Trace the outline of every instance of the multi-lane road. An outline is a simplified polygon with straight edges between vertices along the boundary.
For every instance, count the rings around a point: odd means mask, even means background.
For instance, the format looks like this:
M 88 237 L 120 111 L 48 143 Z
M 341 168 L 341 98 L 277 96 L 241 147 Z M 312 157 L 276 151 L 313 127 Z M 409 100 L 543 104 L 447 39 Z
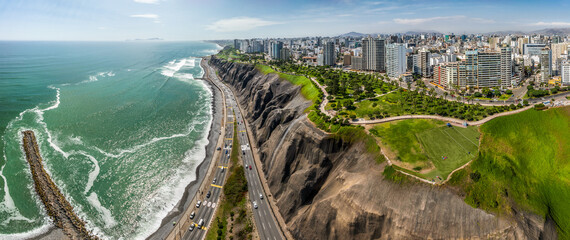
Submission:
M 214 175 L 216 182 L 210 182 L 210 188 L 204 192 L 198 192 L 199 198 L 202 202 L 200 207 L 190 206 L 195 214 L 194 218 L 191 221 L 194 228 L 191 232 L 187 228 L 182 239 L 195 239 L 199 240 L 203 239 L 212 221 L 214 214 L 219 202 L 228 171 L 226 169 L 228 165 L 231 151 L 234 131 L 234 122 L 237 122 L 238 139 L 241 145 L 239 151 L 244 167 L 247 166 L 245 172 L 248 185 L 249 198 L 253 213 L 257 231 L 260 239 L 279 240 L 284 239 L 273 214 L 267 201 L 266 194 L 261 184 L 261 180 L 256 168 L 247 132 L 240 109 L 237 104 L 236 99 L 231 90 L 219 80 L 214 71 L 210 66 L 206 64 L 205 72 L 206 76 L 221 90 L 226 100 L 226 115 L 224 145 L 222 149 L 217 151 L 222 151 L 220 158 L 216 162 L 212 163 L 217 165 Z M 196 226 L 203 218 L 205 225 L 201 229 Z M 208 191 L 210 191 L 210 198 L 206 197 Z M 254 208 L 254 200 L 258 208 Z

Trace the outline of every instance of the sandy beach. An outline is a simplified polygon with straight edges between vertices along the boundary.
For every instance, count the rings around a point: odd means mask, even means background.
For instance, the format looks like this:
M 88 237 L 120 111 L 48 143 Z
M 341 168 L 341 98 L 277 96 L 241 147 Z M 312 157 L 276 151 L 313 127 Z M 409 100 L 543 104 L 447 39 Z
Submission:
M 153 234 L 147 237 L 147 239 L 162 239 L 166 238 L 173 228 L 173 222 L 178 222 L 182 214 L 187 209 L 205 176 L 213 156 L 220 132 L 223 106 L 221 94 L 218 89 L 210 82 L 206 80 L 202 80 L 213 93 L 213 103 L 212 108 L 213 116 L 212 123 L 208 137 L 209 142 L 206 148 L 206 155 L 204 160 L 199 165 L 196 170 L 196 179 L 188 184 L 182 197 L 176 205 L 174 209 L 170 211 L 168 215 L 162 220 L 160 228 L 156 230 Z M 40 239 L 44 240 L 61 239 L 65 236 L 60 229 L 53 226 L 47 232 L 30 239 Z
M 206 148 L 206 157 L 200 164 L 196 170 L 197 179 L 193 181 L 185 188 L 185 192 L 182 198 L 174 209 L 162 220 L 160 228 L 146 239 L 165 239 L 171 231 L 173 227 L 173 222 L 178 222 L 180 217 L 188 207 L 205 176 L 213 156 L 220 132 L 223 106 L 221 94 L 218 89 L 208 80 L 203 80 L 205 84 L 209 87 L 213 94 L 213 104 L 212 108 L 213 112 L 213 119 L 208 138 L 209 142 Z

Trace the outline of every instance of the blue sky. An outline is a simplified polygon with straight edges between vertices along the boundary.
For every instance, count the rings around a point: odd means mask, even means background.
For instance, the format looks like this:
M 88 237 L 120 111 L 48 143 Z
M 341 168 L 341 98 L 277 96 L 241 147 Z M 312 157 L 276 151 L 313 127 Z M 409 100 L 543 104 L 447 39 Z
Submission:
M 477 1 L 459 0 L 451 1 L 441 0 L 421 1 L 417 0 L 397 1 L 387 1 L 375 0 L 368 1 L 346 0 L 318 1 L 235 0 L 50 0 L 0 0 L 0 40 L 74 40 L 121 41 L 129 39 L 158 37 L 167 40 L 186 40 L 281 37 L 326 36 L 333 36 L 352 31 L 367 33 L 385 33 L 404 32 L 412 30 L 434 30 L 446 33 L 481 33 L 505 30 L 519 30 L 526 31 L 554 27 L 570 27 L 570 1 L 495 1 L 481 0 Z

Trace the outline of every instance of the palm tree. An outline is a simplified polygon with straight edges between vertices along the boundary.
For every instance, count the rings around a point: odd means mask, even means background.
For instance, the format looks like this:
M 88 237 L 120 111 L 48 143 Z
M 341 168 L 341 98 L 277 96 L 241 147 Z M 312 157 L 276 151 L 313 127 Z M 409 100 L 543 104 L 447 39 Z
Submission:
M 444 98 L 446 99 L 449 93 L 446 91 L 444 93 Z

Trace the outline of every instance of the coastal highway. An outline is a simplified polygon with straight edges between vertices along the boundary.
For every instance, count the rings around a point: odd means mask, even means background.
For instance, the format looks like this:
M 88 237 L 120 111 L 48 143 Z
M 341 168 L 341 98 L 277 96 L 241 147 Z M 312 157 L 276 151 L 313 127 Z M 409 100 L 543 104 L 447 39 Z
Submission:
M 248 184 L 248 189 L 251 207 L 253 212 L 256 229 L 260 238 L 264 240 L 279 240 L 284 239 L 280 229 L 267 201 L 266 194 L 261 184 L 261 180 L 256 168 L 251 149 L 251 145 L 243 121 L 242 115 L 232 91 L 216 77 L 215 70 L 206 64 L 205 72 L 208 78 L 222 90 L 222 94 L 225 94 L 228 121 L 226 124 L 226 133 L 225 144 L 227 147 L 223 149 L 224 153 L 219 161 L 221 166 L 227 166 L 231 149 L 231 139 L 233 136 L 233 121 L 237 121 L 238 138 L 241 145 L 239 151 L 244 166 L 248 166 L 245 173 Z M 210 203 L 213 202 L 212 207 L 202 206 L 196 210 L 196 217 L 192 220 L 197 223 L 202 218 L 207 222 L 205 226 L 209 227 L 222 189 L 212 186 L 212 195 L 209 199 L 203 198 L 201 201 Z M 185 234 L 184 239 L 203 239 L 206 230 L 194 230 Z M 219 169 L 216 174 L 218 181 L 216 184 L 223 185 L 223 180 L 227 171 L 221 172 Z M 253 208 L 253 201 L 257 203 L 258 209 Z M 224 154 L 227 149 L 228 154 Z M 232 115 L 235 111 L 235 116 Z M 259 196 L 262 195 L 263 199 Z
M 195 226 L 193 230 L 189 231 L 189 225 L 185 226 L 184 233 L 182 239 L 204 239 L 205 235 L 215 213 L 215 210 L 219 203 L 220 197 L 222 193 L 224 184 L 228 173 L 227 169 L 229 161 L 232 145 L 234 130 L 234 119 L 232 107 L 228 104 L 225 105 L 226 111 L 225 132 L 222 149 L 215 151 L 221 151 L 220 158 L 215 162 L 216 168 L 212 178 L 203 180 L 208 182 L 209 187 L 205 191 L 196 193 L 201 204 L 198 209 L 195 205 L 189 206 L 195 214 L 194 218 L 190 220 L 191 225 Z M 202 218 L 205 221 L 203 229 L 198 229 L 197 225 Z M 207 77 L 212 78 L 211 72 L 206 70 Z M 208 199 L 207 194 L 210 190 L 210 196 Z

